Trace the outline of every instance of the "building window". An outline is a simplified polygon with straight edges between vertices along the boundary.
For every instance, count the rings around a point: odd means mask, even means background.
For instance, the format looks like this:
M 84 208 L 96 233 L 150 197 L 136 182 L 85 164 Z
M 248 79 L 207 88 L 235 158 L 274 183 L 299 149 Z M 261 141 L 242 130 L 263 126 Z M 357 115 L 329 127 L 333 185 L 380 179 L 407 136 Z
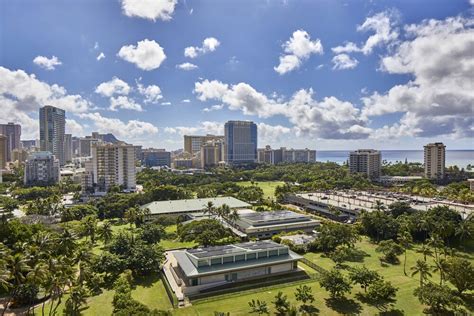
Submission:
M 223 263 L 228 263 L 233 262 L 233 256 L 226 256 L 228 257 L 223 257 Z
M 247 254 L 247 260 L 251 260 L 256 259 L 256 253 L 251 253 Z
M 198 267 L 208 266 L 209 265 L 207 260 L 199 260 L 198 263 Z
M 267 274 L 271 274 L 272 273 L 271 268 L 272 267 L 268 267 L 267 270 Z
M 258 252 L 258 256 L 259 260 L 261 258 L 266 258 L 268 256 L 267 251 L 260 251 L 262 252 Z
M 215 258 L 211 259 L 211 265 L 223 264 L 222 263 L 222 258 Z
M 236 263 L 238 261 L 244 261 L 245 259 L 245 255 L 236 255 L 235 258 Z
M 270 250 L 269 253 L 269 257 L 276 256 L 278 256 L 278 250 Z
M 198 284 L 198 279 L 196 278 L 192 278 L 194 279 L 190 279 L 191 286 L 197 286 Z

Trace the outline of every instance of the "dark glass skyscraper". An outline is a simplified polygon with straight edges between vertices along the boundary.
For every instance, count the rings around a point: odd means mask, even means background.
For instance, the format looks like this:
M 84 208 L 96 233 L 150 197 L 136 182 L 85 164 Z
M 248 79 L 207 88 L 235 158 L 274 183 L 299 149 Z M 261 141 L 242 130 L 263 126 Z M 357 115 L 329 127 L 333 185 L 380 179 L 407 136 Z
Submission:
M 257 161 L 257 125 L 250 121 L 228 121 L 225 125 L 225 161 L 230 164 L 253 163 Z
M 52 153 L 59 161 L 61 166 L 65 164 L 65 153 L 64 149 L 65 127 L 65 111 L 55 107 L 47 105 L 41 108 L 39 112 L 40 134 L 40 145 L 41 151 L 47 151 Z

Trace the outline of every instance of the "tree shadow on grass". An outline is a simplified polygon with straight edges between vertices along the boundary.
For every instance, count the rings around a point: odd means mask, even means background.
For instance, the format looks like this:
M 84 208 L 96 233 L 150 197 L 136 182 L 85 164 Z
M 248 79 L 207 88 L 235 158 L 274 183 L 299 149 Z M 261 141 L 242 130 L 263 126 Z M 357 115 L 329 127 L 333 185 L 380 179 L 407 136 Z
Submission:
M 319 315 L 320 311 L 318 308 L 313 305 L 305 305 L 304 309 L 305 313 L 305 315 Z
M 362 310 L 362 306 L 359 303 L 352 299 L 349 299 L 345 297 L 340 297 L 342 298 L 331 298 L 325 299 L 326 302 L 326 306 L 337 312 L 341 314 L 350 315 L 356 315 L 360 314 Z
M 350 250 L 349 254 L 346 259 L 346 261 L 353 262 L 364 262 L 365 258 L 366 257 L 370 257 L 370 255 L 366 252 L 362 250 L 354 248 L 350 248 Z
M 379 316 L 401 316 L 405 315 L 404 311 L 399 309 L 390 309 L 392 310 L 382 311 L 379 314 Z
M 147 276 L 135 278 L 134 285 L 134 287 L 139 286 L 137 285 L 142 286 L 148 288 L 153 286 L 154 284 L 160 280 L 160 275 L 159 273 L 155 273 Z
M 361 302 L 375 307 L 382 313 L 384 313 L 393 310 L 393 305 L 395 302 L 395 300 L 375 299 L 373 299 L 361 293 L 358 293 L 354 296 Z

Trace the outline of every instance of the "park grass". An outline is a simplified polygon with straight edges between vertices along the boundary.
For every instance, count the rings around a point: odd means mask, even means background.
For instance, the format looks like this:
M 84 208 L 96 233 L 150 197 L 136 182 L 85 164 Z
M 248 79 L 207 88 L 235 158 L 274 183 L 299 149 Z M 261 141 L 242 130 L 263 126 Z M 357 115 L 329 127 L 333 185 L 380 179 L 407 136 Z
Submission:
M 260 187 L 263 191 L 264 195 L 264 198 L 274 199 L 275 197 L 275 189 L 277 186 L 281 186 L 285 184 L 284 182 L 280 181 L 261 181 L 259 182 L 254 182 L 256 186 Z M 238 182 L 236 183 L 240 186 L 247 187 L 245 186 L 250 186 L 253 184 L 249 181 L 244 181 L 242 182 Z

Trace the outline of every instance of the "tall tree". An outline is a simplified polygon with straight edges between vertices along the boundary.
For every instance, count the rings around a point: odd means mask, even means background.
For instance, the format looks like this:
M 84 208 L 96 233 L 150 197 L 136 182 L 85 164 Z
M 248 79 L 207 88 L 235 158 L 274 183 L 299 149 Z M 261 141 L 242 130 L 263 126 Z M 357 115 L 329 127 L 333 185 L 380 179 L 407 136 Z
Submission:
M 286 295 L 283 294 L 283 292 L 279 291 L 275 297 L 274 301 L 272 303 L 274 304 L 276 312 L 276 315 L 281 316 L 285 316 L 287 315 L 290 308 L 290 303 Z
M 414 275 L 419 274 L 420 278 L 420 287 L 422 287 L 424 282 L 427 278 L 428 276 L 431 277 L 432 275 L 430 271 L 429 266 L 425 261 L 419 259 L 418 261 L 417 259 L 415 266 L 411 267 L 412 272 L 411 276 L 416 276 Z

